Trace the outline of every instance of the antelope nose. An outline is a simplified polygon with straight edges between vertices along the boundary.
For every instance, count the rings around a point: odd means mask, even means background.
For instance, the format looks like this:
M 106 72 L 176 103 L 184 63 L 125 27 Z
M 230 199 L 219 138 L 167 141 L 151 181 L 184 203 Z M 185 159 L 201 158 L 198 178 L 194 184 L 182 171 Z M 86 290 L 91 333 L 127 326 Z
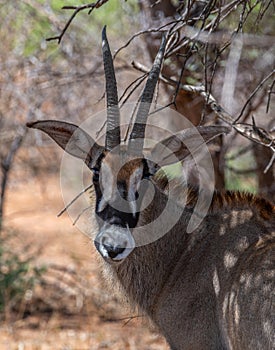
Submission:
M 110 226 L 105 225 L 95 238 L 94 243 L 98 251 L 102 256 L 108 263 L 116 263 L 121 262 L 132 252 L 135 247 L 135 241 L 129 229 L 125 229 L 121 227 L 114 225 L 108 225 Z
M 117 257 L 118 255 L 123 253 L 125 249 L 125 247 L 116 246 L 115 248 L 113 245 L 112 245 L 104 243 L 103 245 L 107 252 L 109 256 L 109 257 L 113 259 Z

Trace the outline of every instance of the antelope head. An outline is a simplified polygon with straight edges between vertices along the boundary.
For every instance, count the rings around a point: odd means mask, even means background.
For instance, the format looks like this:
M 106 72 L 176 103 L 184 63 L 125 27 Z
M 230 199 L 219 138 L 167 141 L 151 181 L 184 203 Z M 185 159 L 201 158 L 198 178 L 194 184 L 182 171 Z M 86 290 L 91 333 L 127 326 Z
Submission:
M 83 160 L 93 174 L 93 181 L 96 197 L 96 216 L 99 223 L 99 230 L 94 241 L 96 248 L 105 260 L 113 263 L 120 262 L 128 256 L 135 247 L 135 241 L 132 233 L 138 222 L 140 214 L 140 205 L 146 192 L 148 181 L 152 180 L 157 171 L 163 166 L 175 162 L 175 156 L 178 162 L 190 153 L 185 145 L 185 140 L 194 137 L 192 129 L 184 130 L 170 137 L 163 140 L 152 149 L 149 155 L 144 156 L 144 139 L 146 124 L 156 84 L 158 80 L 165 52 L 166 38 L 163 37 L 161 45 L 150 72 L 139 104 L 135 121 L 127 145 L 121 142 L 120 129 L 120 113 L 118 102 L 117 86 L 112 57 L 106 34 L 105 26 L 102 32 L 102 45 L 104 68 L 106 84 L 107 118 L 105 145 L 99 145 L 91 136 L 78 126 L 66 122 L 53 120 L 39 121 L 28 123 L 28 127 L 39 129 L 47 134 L 68 153 Z M 197 127 L 205 142 L 222 133 L 228 132 L 228 128 L 220 126 Z M 172 156 L 163 151 L 163 147 L 168 148 Z

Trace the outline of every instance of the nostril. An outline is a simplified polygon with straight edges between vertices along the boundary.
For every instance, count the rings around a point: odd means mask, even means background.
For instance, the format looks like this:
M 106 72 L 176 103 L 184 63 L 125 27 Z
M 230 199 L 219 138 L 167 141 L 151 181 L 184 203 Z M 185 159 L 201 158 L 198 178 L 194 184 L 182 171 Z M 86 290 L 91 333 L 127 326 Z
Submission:
M 111 245 L 107 244 L 103 244 L 104 247 L 108 253 L 109 257 L 113 259 L 118 255 L 124 252 L 125 248 L 119 246 L 115 247 L 114 247 Z
M 118 263 L 125 259 L 133 250 L 135 247 L 135 242 L 130 230 L 126 229 L 113 225 L 105 224 L 105 225 L 95 238 L 94 243 L 98 251 L 107 263 Z

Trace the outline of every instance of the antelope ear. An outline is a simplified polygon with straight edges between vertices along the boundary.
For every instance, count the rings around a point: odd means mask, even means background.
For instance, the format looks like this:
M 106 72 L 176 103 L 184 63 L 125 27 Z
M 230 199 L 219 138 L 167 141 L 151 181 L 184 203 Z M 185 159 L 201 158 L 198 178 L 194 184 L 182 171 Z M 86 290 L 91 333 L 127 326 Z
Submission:
M 43 121 L 38 121 L 27 123 L 27 127 L 41 130 L 47 134 L 63 149 L 68 153 L 72 155 L 85 161 L 86 164 L 90 167 L 92 167 L 91 163 L 95 161 L 103 151 L 104 147 L 98 145 L 89 134 L 88 134 L 82 129 L 76 125 L 65 122 L 53 120 L 47 120 Z
M 216 137 L 224 133 L 230 132 L 231 128 L 223 126 L 201 126 L 182 130 L 182 131 L 163 140 L 154 146 L 151 152 L 151 159 L 149 167 L 150 173 L 153 175 L 159 168 L 163 166 L 172 164 L 176 162 L 181 161 L 191 154 L 200 150 L 205 144 L 209 142 Z

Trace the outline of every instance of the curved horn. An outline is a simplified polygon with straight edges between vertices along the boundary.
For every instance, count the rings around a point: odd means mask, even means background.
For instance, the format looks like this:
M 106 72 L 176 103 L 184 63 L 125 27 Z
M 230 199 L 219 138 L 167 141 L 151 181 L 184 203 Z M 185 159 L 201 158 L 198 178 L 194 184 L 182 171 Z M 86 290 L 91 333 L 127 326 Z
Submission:
M 104 67 L 106 86 L 107 108 L 107 129 L 105 142 L 105 146 L 106 150 L 111 150 L 120 144 L 120 114 L 118 106 L 118 99 L 116 79 L 114 69 L 112 56 L 106 34 L 106 26 L 103 27 L 102 34 L 102 47 Z
M 163 35 L 161 44 L 157 55 L 155 59 L 147 80 L 144 90 L 142 94 L 135 122 L 130 136 L 129 147 L 130 151 L 135 152 L 142 152 L 144 141 L 143 141 L 145 133 L 146 124 L 151 104 L 153 97 L 156 84 L 158 80 L 163 59 L 165 51 L 166 41 L 166 35 Z

